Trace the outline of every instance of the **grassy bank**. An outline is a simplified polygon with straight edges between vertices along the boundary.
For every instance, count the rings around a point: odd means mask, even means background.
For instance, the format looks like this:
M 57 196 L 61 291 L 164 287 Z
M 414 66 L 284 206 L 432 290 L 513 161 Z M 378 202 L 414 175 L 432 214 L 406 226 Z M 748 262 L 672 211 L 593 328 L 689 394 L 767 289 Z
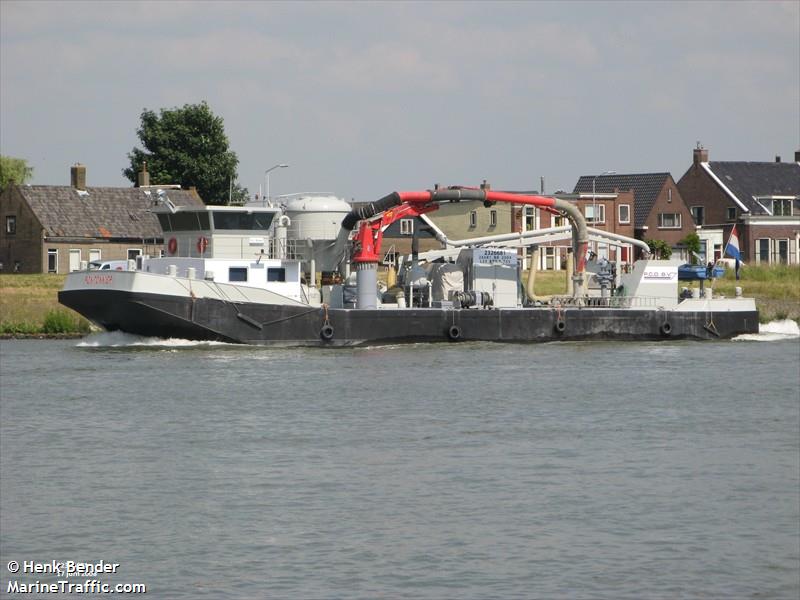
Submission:
M 64 283 L 64 275 L 26 275 L 0 274 L 0 336 L 49 336 L 82 335 L 90 332 L 91 328 L 89 322 L 73 311 L 58 304 L 57 293 Z M 744 295 L 756 298 L 762 322 L 790 318 L 800 323 L 800 266 L 776 266 L 770 267 L 752 266 L 742 268 L 740 281 L 736 281 L 732 269 L 727 270 L 725 277 L 715 282 L 715 293 L 733 297 L 737 285 L 743 288 Z M 566 294 L 566 280 L 564 272 L 550 272 L 537 272 L 536 291 L 538 295 Z
M 57 303 L 57 292 L 63 286 L 65 275 L 26 275 L 0 274 L 0 336 L 60 336 L 83 335 L 91 331 L 89 322 L 73 311 Z

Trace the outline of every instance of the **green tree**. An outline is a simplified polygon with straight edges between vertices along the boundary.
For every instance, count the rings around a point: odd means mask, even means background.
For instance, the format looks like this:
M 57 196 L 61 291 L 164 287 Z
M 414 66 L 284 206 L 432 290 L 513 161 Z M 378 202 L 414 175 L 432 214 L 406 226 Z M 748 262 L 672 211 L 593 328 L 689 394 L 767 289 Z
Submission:
M 690 264 L 695 264 L 696 260 L 695 255 L 699 255 L 701 250 L 701 241 L 697 233 L 690 233 L 678 243 L 685 245 L 690 252 Z
M 141 115 L 141 126 L 136 132 L 145 150 L 134 148 L 128 155 L 131 166 L 123 170 L 123 175 L 135 184 L 145 161 L 152 185 L 177 183 L 184 187 L 196 187 L 201 198 L 208 204 L 226 204 L 230 195 L 236 203 L 247 199 L 248 191 L 237 184 L 238 157 L 229 148 L 229 142 L 224 130 L 223 119 L 214 115 L 205 100 L 199 104 L 186 104 L 181 108 L 161 109 L 159 113 L 145 109 Z
M 665 241 L 656 239 L 657 240 L 645 240 L 651 250 L 653 257 L 660 259 L 669 259 L 672 254 L 672 250 L 669 244 Z
M 25 184 L 32 176 L 33 172 L 33 168 L 27 165 L 27 161 L 23 159 L 0 155 L 0 191 L 4 190 L 9 184 L 14 183 L 21 185 Z

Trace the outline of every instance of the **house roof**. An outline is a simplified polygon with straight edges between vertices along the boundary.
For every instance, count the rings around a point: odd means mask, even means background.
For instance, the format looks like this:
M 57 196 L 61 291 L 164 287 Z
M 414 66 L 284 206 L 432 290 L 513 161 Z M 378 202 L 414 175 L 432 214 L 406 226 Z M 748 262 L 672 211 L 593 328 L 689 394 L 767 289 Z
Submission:
M 671 175 L 667 172 L 661 173 L 627 174 L 602 175 L 597 177 L 591 176 L 581 176 L 575 186 L 573 193 L 591 193 L 593 189 L 593 179 L 595 193 L 612 193 L 616 191 L 634 191 L 634 218 L 636 228 L 644 225 L 651 210 L 665 182 Z
M 757 198 L 768 196 L 794 196 L 795 211 L 800 211 L 800 163 L 752 162 L 725 162 L 711 161 L 702 165 L 732 198 L 754 215 L 770 215 L 769 207 L 758 202 Z
M 25 185 L 17 188 L 41 223 L 49 237 L 100 238 L 116 239 L 125 238 L 151 238 L 162 237 L 163 233 L 157 218 L 149 209 L 153 206 L 157 188 L 88 187 L 84 192 L 68 186 Z M 203 202 L 193 190 L 165 189 L 166 195 L 177 206 L 202 206 Z

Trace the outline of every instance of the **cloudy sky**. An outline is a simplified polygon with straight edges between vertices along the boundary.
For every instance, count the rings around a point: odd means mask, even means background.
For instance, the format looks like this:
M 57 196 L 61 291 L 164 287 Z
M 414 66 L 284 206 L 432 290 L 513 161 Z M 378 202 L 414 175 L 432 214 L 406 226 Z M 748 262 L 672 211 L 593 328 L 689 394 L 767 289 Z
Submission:
M 473 185 L 487 178 L 496 189 L 538 189 L 541 175 L 546 178 L 546 192 L 572 188 L 580 175 L 614 170 L 620 173 L 670 171 L 677 180 L 687 168 L 697 140 L 709 149 L 711 160 L 791 160 L 800 146 L 800 2 L 353 2 L 57 2 L 1 0 L 0 7 L 0 153 L 27 159 L 34 168 L 34 184 L 68 184 L 70 164 L 86 163 L 88 185 L 130 185 L 121 173 L 134 146 L 141 112 L 205 101 L 224 121 L 231 146 L 240 159 L 239 181 L 253 193 L 264 183 L 264 170 L 280 162 L 291 166 L 271 174 L 271 192 L 326 191 L 357 200 L 374 200 L 394 190 L 426 189 L 435 183 Z

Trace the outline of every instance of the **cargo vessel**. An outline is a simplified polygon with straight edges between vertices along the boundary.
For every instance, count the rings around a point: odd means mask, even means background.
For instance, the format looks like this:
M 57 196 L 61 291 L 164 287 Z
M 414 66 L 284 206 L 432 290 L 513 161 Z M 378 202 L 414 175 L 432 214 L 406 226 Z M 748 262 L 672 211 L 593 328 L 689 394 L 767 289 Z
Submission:
M 261 345 L 334 347 L 427 342 L 535 342 L 612 339 L 628 340 L 721 339 L 758 332 L 759 316 L 753 298 L 716 296 L 702 283 L 717 274 L 714 270 L 686 269 L 682 261 L 642 258 L 627 266 L 592 257 L 587 247 L 591 238 L 607 234 L 590 228 L 576 206 L 563 198 L 465 187 L 452 187 L 412 192 L 396 192 L 354 210 L 343 200 L 325 194 L 296 194 L 278 205 L 175 207 L 163 193 L 154 209 L 164 230 L 165 256 L 139 258 L 134 269 L 121 271 L 79 271 L 69 274 L 58 300 L 103 329 L 143 335 Z M 451 245 L 445 238 L 441 252 L 414 254 L 400 265 L 397 284 L 387 287 L 378 276 L 383 233 L 390 224 L 402 218 L 422 218 L 446 202 L 508 203 L 551 211 L 569 220 L 568 226 L 524 236 L 513 234 L 512 249 L 508 239 L 466 240 Z M 543 298 L 535 294 L 535 267 L 525 281 L 517 250 L 559 234 L 569 236 L 568 294 Z M 700 288 L 680 287 L 683 279 L 700 280 Z

